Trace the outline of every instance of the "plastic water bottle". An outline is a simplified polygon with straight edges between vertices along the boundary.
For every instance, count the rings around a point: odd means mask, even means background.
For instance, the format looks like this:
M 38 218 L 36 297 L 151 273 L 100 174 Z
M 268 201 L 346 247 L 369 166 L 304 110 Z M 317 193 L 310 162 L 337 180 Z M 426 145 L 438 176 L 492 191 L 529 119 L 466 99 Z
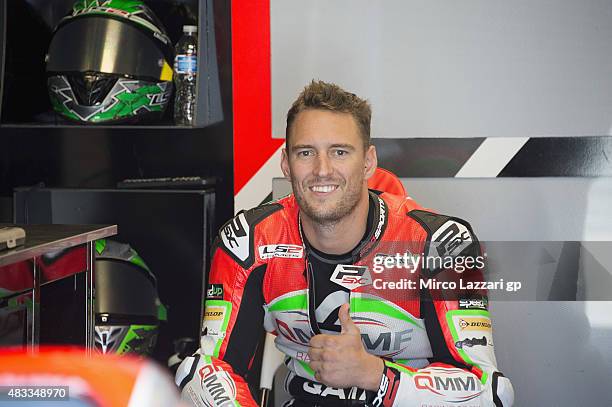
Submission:
M 174 70 L 175 88 L 176 86 L 174 113 L 175 124 L 191 126 L 194 125 L 194 121 L 197 91 L 196 86 L 197 70 L 197 26 L 191 25 L 185 25 L 183 28 L 183 35 L 177 44 L 175 50 Z

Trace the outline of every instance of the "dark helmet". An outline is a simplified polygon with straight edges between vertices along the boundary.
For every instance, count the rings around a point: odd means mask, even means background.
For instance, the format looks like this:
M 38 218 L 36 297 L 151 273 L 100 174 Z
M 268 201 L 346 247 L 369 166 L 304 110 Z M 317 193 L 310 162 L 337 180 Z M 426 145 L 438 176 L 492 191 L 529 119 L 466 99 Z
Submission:
M 68 119 L 84 123 L 132 122 L 147 118 L 160 118 L 168 105 L 172 91 L 172 72 L 173 50 L 171 42 L 159 20 L 141 0 L 78 0 L 73 7 L 72 13 L 60 21 L 54 31 L 47 55 L 46 65 L 48 90 L 52 105 L 57 112 Z
M 95 341 L 96 349 L 103 353 L 150 355 L 156 343 L 159 327 L 159 321 L 166 319 L 165 310 L 158 297 L 155 277 L 142 259 L 130 245 L 103 239 L 96 241 L 95 281 Z

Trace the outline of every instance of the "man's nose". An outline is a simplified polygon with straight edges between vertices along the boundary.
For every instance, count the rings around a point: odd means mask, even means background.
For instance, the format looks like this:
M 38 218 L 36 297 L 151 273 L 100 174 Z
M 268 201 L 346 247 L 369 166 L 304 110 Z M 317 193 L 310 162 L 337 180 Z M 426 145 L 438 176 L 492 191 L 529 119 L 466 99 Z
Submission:
M 324 177 L 330 175 L 332 171 L 331 163 L 329 158 L 326 154 L 318 155 L 315 165 L 314 172 L 319 177 Z

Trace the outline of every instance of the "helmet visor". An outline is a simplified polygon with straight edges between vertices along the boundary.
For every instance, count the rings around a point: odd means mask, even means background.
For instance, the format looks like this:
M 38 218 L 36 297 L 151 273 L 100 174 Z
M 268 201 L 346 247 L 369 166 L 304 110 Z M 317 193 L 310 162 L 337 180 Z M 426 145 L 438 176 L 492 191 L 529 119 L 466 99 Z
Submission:
M 121 75 L 128 75 L 137 78 L 167 81 L 172 80 L 172 70 L 168 62 L 172 58 L 161 50 L 162 44 L 133 25 L 128 23 L 110 18 L 92 15 L 73 18 L 60 26 L 52 38 L 48 53 L 47 66 L 47 71 L 60 73 L 75 72 L 86 72 L 90 71 Z

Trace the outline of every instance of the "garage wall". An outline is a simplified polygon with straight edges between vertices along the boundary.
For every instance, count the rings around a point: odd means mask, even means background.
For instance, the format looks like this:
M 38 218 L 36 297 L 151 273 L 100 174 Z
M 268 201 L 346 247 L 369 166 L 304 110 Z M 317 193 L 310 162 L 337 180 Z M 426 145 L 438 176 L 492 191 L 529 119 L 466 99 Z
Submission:
M 374 109 L 373 136 L 385 138 L 430 137 L 493 137 L 610 135 L 612 123 L 612 3 L 604 0 L 575 1 L 571 0 L 520 1 L 484 0 L 422 2 L 417 0 L 341 0 L 327 1 L 271 0 L 272 90 L 273 134 L 278 137 L 284 136 L 284 117 L 288 107 L 301 88 L 313 78 L 336 82 L 371 101 Z

